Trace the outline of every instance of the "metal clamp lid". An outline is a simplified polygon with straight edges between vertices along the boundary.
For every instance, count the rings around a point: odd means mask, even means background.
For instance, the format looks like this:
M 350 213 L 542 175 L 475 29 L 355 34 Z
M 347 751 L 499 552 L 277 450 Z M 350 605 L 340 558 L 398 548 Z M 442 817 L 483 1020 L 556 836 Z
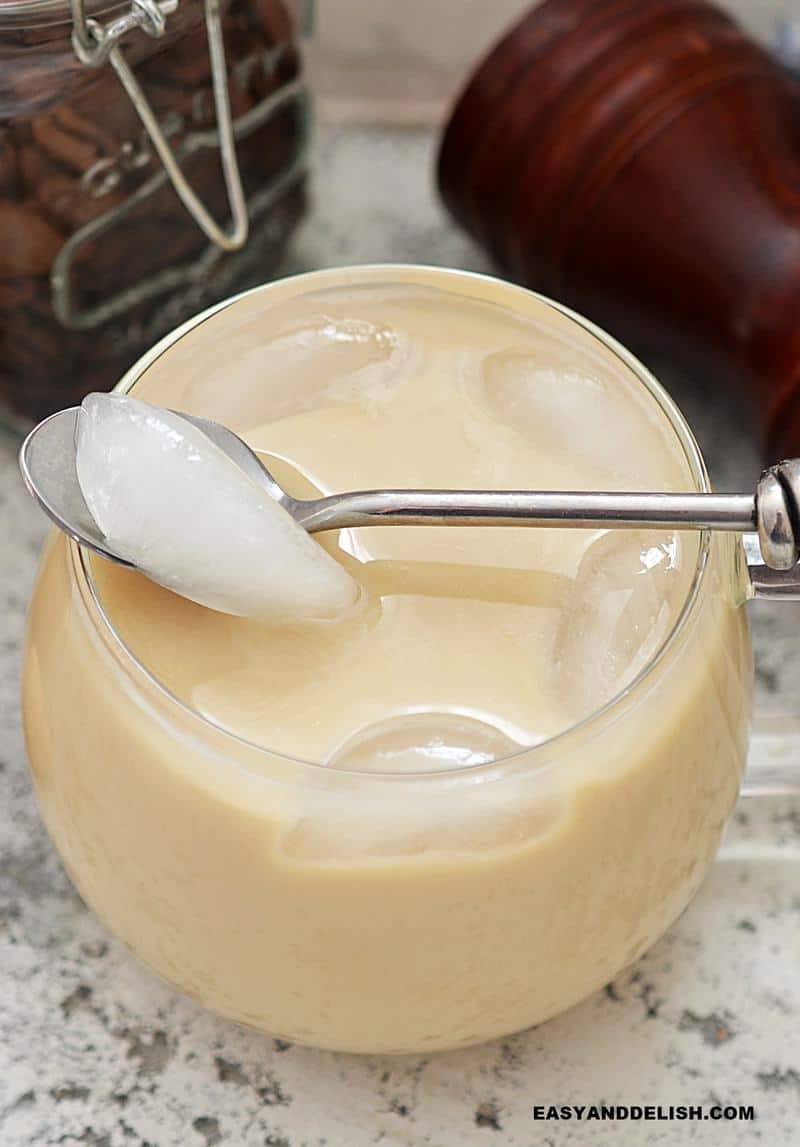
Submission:
M 104 25 L 86 15 L 85 0 L 70 0 L 74 26 L 72 41 L 77 58 L 88 67 L 99 67 L 109 61 L 128 95 L 179 198 L 209 240 L 225 251 L 236 251 L 245 245 L 249 226 L 247 209 L 237 160 L 227 81 L 227 71 L 221 26 L 220 0 L 205 0 L 205 17 L 222 168 L 231 212 L 231 222 L 227 230 L 218 225 L 189 184 L 140 85 L 120 49 L 120 41 L 130 31 L 138 28 L 155 39 L 164 35 L 167 16 L 176 10 L 179 0 L 131 0 L 130 11 Z

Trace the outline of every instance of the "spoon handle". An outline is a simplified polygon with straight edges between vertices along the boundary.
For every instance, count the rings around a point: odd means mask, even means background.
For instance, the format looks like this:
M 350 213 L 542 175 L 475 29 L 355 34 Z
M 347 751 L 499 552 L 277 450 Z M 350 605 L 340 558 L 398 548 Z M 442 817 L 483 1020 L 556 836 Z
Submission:
M 294 514 L 308 532 L 363 526 L 393 525 L 534 526 L 643 528 L 710 529 L 745 532 L 757 529 L 756 501 L 752 495 L 684 493 L 633 493 L 434 490 L 374 490 L 333 495 L 304 503 L 302 514 Z
M 349 492 L 306 501 L 292 501 L 286 508 L 308 532 L 379 525 L 546 526 L 585 528 L 666 528 L 682 530 L 712 529 L 745 533 L 757 530 L 764 563 L 774 570 L 793 569 L 800 553 L 800 460 L 789 460 L 772 467 L 762 475 L 754 495 L 699 493 L 508 491 L 473 490 L 370 490 Z

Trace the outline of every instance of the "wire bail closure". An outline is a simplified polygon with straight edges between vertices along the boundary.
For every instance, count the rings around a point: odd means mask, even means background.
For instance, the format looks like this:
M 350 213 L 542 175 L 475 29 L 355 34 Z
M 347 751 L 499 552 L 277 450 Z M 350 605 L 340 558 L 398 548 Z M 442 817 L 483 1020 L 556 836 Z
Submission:
M 86 15 L 85 0 L 70 0 L 73 20 L 72 44 L 77 57 L 87 67 L 101 67 L 108 61 L 114 69 L 145 129 L 175 191 L 186 209 L 209 240 L 224 251 L 240 250 L 246 242 L 249 227 L 248 214 L 237 159 L 227 80 L 227 70 L 221 25 L 220 0 L 205 0 L 205 16 L 215 109 L 222 167 L 231 214 L 230 225 L 225 230 L 215 221 L 188 182 L 140 85 L 120 50 L 120 42 L 129 32 L 139 29 L 155 39 L 164 35 L 167 17 L 177 9 L 179 0 L 131 0 L 130 11 L 104 25 Z

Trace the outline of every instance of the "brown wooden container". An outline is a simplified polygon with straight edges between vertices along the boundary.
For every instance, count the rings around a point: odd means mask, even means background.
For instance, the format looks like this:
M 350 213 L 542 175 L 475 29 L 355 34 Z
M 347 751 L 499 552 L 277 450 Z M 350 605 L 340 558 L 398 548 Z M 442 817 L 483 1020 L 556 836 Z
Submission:
M 753 426 L 770 457 L 800 453 L 800 93 L 794 79 L 720 10 L 700 0 L 547 0 L 520 21 L 481 64 L 457 102 L 442 142 L 438 171 L 441 194 L 454 216 L 490 249 L 504 273 L 571 304 L 646 352 L 665 349 L 697 372 L 699 386 L 738 384 L 749 397 Z
M 0 0 L 0 402 L 5 413 L 30 420 L 76 401 L 89 390 L 108 389 L 147 347 L 185 318 L 239 288 L 269 278 L 305 205 L 304 174 L 308 112 L 290 0 L 223 0 L 221 24 L 225 58 L 224 71 L 242 186 L 249 213 L 249 235 L 242 249 L 227 253 L 208 239 L 179 198 L 126 91 L 108 61 L 92 67 L 78 60 L 73 41 L 73 15 L 67 0 Z M 183 0 L 174 12 L 167 1 L 164 35 L 156 39 L 135 27 L 118 42 L 193 190 L 215 220 L 224 226 L 231 214 L 220 162 L 219 129 L 212 91 L 212 76 L 203 0 Z M 119 18 L 143 10 L 128 0 L 91 0 L 90 16 L 108 29 Z

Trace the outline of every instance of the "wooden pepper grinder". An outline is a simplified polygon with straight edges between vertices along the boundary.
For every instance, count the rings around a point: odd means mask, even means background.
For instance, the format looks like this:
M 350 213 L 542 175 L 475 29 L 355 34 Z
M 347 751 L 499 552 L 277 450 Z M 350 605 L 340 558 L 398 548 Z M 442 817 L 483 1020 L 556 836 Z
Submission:
M 710 385 L 737 380 L 750 398 L 754 426 L 769 458 L 800 454 L 800 89 L 790 75 L 720 10 L 703 0 L 545 0 L 512 28 L 477 69 L 457 102 L 442 142 L 438 170 L 440 192 L 453 215 L 490 250 L 503 272 L 578 309 L 640 348 L 667 350 Z

